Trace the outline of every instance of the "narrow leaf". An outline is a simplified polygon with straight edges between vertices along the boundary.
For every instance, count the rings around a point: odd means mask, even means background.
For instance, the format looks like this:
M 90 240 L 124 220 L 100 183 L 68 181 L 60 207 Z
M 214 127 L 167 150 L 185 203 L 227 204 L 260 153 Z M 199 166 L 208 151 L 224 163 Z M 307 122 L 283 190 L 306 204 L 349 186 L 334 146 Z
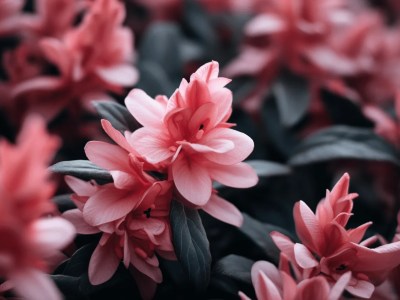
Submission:
M 90 179 L 98 180 L 104 182 L 112 182 L 113 180 L 109 172 L 97 166 L 91 162 L 87 160 L 74 160 L 72 161 L 65 161 L 57 163 L 51 166 L 50 169 L 52 172 L 66 175 L 70 175 L 84 180 L 92 180 Z
M 110 101 L 95 101 L 94 104 L 95 108 L 100 116 L 104 119 L 108 120 L 112 125 L 116 129 L 123 133 L 126 131 L 130 131 L 132 132 L 141 126 L 139 124 L 129 112 L 126 107 L 118 103 Z
M 348 126 L 335 126 L 321 130 L 305 140 L 295 149 L 294 153 L 290 159 L 289 164 L 295 166 L 304 165 L 338 159 L 345 159 L 366 160 L 388 162 L 400 165 L 399 158 L 393 146 L 378 136 L 370 129 L 350 127 Z
M 311 97 L 308 81 L 302 77 L 295 75 L 291 73 L 285 72 L 274 85 L 273 90 L 277 100 L 278 110 L 282 124 L 287 127 L 291 127 L 297 124 L 306 114 L 308 109 Z
M 211 261 L 211 257 L 208 240 L 200 217 L 197 210 L 188 208 L 179 202 L 177 201 L 172 201 L 170 217 L 172 229 L 173 243 L 177 257 L 187 275 L 189 280 L 197 291 L 204 291 L 208 285 L 210 277 Z
M 279 231 L 289 236 L 291 235 L 281 228 L 277 226 L 272 225 L 263 223 L 255 219 L 244 213 L 243 212 L 244 222 L 241 228 L 239 228 L 240 232 L 246 236 L 258 247 L 267 255 L 270 260 L 276 263 L 279 261 L 279 256 L 280 252 L 273 241 L 269 234 L 273 231 Z
M 262 160 L 250 160 L 245 162 L 250 165 L 256 172 L 259 177 L 270 177 L 275 176 L 286 175 L 290 173 L 291 171 L 289 167 L 285 165 L 278 163 L 270 161 Z

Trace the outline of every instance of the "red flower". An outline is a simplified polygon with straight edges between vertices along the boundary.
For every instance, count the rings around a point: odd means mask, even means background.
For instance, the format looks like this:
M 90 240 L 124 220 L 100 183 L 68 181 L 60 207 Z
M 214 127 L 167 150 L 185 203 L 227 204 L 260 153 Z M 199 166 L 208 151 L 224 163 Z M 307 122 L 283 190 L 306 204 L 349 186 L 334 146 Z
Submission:
M 222 204 L 225 200 L 212 196 L 212 181 L 215 180 L 228 186 L 242 188 L 250 187 L 256 184 L 258 179 L 252 168 L 242 162 L 251 152 L 254 146 L 253 141 L 246 135 L 230 128 L 232 124 L 227 123 L 232 111 L 232 93 L 224 87 L 230 80 L 225 78 L 218 77 L 218 63 L 212 62 L 203 66 L 192 75 L 189 83 L 183 79 L 180 86 L 168 101 L 166 97 L 160 96 L 153 100 L 141 90 L 133 89 L 126 99 L 126 105 L 133 116 L 144 126 L 131 134 L 128 138 L 132 146 L 147 162 L 167 168 L 169 176 L 174 183 L 177 190 L 190 205 L 212 211 L 221 205 L 231 210 L 234 215 L 239 215 L 234 206 Z M 218 199 L 220 204 L 210 202 Z M 237 221 L 235 225 L 240 225 L 242 221 Z
M 18 138 L 16 146 L 11 145 L 4 140 L 0 141 L 0 271 L 0 277 L 7 280 L 2 289 L 11 287 L 19 295 L 27 299 L 62 299 L 54 284 L 42 271 L 48 271 L 49 263 L 57 257 L 60 250 L 68 244 L 73 238 L 75 233 L 72 224 L 58 217 L 50 218 L 44 218 L 44 216 L 54 212 L 54 207 L 50 200 L 55 188 L 54 184 L 48 180 L 49 173 L 47 167 L 59 144 L 58 139 L 48 135 L 42 120 L 32 117 L 27 120 Z

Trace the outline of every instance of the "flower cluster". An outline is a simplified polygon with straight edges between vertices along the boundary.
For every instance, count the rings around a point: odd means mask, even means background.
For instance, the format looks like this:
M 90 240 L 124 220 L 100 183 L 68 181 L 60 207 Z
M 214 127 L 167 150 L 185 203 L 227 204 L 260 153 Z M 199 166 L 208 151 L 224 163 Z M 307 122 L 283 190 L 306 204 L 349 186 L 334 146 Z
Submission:
M 49 200 L 55 189 L 54 183 L 49 180 L 48 165 L 60 143 L 58 139 L 46 133 L 44 122 L 37 117 L 29 117 L 26 121 L 15 146 L 4 140 L 0 140 L 0 259 L 0 278 L 7 280 L 0 285 L 0 293 L 10 289 L 25 299 L 62 299 L 54 284 L 44 272 L 51 271 L 50 267 L 54 267 L 64 258 L 60 251 L 71 242 L 75 234 L 73 226 L 65 220 L 59 217 L 48 217 L 55 212 L 54 204 Z
M 33 111 L 40 114 L 49 121 L 53 119 L 66 109 L 77 113 L 79 107 L 90 109 L 90 101 L 94 99 L 110 99 L 106 92 L 122 93 L 124 87 L 129 87 L 136 83 L 138 75 L 132 64 L 134 58 L 133 37 L 131 30 L 122 25 L 125 15 L 124 5 L 117 0 L 79 1 L 60 0 L 35 0 L 36 9 L 35 14 L 22 14 L 13 17 L 23 21 L 24 35 L 22 41 L 16 48 L 6 53 L 4 62 L 8 80 L 3 83 L 3 89 L 8 96 L 0 104 L 6 108 L 12 122 L 18 122 L 28 113 Z M 83 18 L 79 24 L 75 26 L 76 20 L 83 13 Z
M 214 180 L 229 186 L 243 188 L 255 185 L 259 178 L 250 166 L 242 162 L 253 150 L 253 141 L 246 135 L 232 129 L 233 124 L 226 123 L 231 114 L 232 95 L 230 91 L 224 87 L 230 80 L 218 77 L 218 63 L 212 62 L 203 66 L 193 74 L 189 83 L 185 79 L 169 100 L 164 95 L 152 100 L 143 90 L 133 89 L 126 98 L 126 105 L 131 114 L 144 126 L 131 133 L 126 132 L 124 137 L 108 120 L 102 119 L 103 129 L 116 144 L 98 141 L 90 141 L 85 148 L 86 155 L 92 163 L 110 172 L 113 182 L 102 185 L 67 176 L 65 180 L 75 193 L 72 198 L 77 208 L 64 213 L 63 216 L 75 225 L 78 233 L 85 234 L 102 233 L 100 241 L 91 258 L 89 266 L 89 279 L 94 286 L 110 280 L 121 260 L 131 271 L 137 282 L 143 283 L 139 286 L 143 298 L 151 298 L 155 290 L 156 284 L 163 280 L 156 254 L 167 259 L 176 259 L 172 245 L 169 218 L 171 200 L 174 198 L 191 207 L 202 209 L 211 215 L 227 223 L 237 226 L 242 224 L 243 218 L 240 212 L 235 206 L 218 196 L 212 185 Z M 151 175 L 158 173 L 157 179 Z
M 350 176 L 345 173 L 332 190 L 327 192 L 325 198 L 318 204 L 315 215 L 303 201 L 299 201 L 295 205 L 293 214 L 296 227 L 296 231 L 301 243 L 294 243 L 286 236 L 278 232 L 271 233 L 271 237 L 282 253 L 281 262 L 284 266 L 286 260 L 290 261 L 298 281 L 298 291 L 295 298 L 284 295 L 288 285 L 294 286 L 293 280 L 290 276 L 289 267 L 285 266 L 281 272 L 282 279 L 278 281 L 275 268 L 269 265 L 264 273 L 253 275 L 253 282 L 260 295 L 259 299 L 275 299 L 270 297 L 273 290 L 266 292 L 262 290 L 263 286 L 276 288 L 283 285 L 283 299 L 304 299 L 300 290 L 306 286 L 315 286 L 313 291 L 308 290 L 315 298 L 315 294 L 326 295 L 319 299 L 338 299 L 343 289 L 357 297 L 369 299 L 373 294 L 376 286 L 380 285 L 389 278 L 390 272 L 400 264 L 400 242 L 397 241 L 374 248 L 368 248 L 379 239 L 375 236 L 362 240 L 366 231 L 373 222 L 369 222 L 351 230 L 345 228 L 352 214 L 353 200 L 358 194 L 348 194 Z M 329 293 L 330 285 L 335 294 L 333 298 Z M 260 272 L 256 264 L 254 272 Z M 254 276 L 261 276 L 261 279 L 254 279 Z M 260 262 L 259 266 L 267 263 Z

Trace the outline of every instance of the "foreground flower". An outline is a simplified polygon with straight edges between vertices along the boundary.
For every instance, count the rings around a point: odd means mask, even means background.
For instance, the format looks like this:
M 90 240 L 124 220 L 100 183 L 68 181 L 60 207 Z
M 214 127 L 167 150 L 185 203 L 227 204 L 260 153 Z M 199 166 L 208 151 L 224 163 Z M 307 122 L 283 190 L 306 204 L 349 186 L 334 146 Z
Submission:
M 218 77 L 219 69 L 217 61 L 202 65 L 191 77 L 189 82 L 183 79 L 180 86 L 169 100 L 164 96 L 159 96 L 154 100 L 141 90 L 135 89 L 127 96 L 125 103 L 131 113 L 144 127 L 137 130 L 128 137 L 130 144 L 147 162 L 167 169 L 169 176 L 173 181 L 178 192 L 184 199 L 188 205 L 201 208 L 207 207 L 212 198 L 212 181 L 214 180 L 228 186 L 240 188 L 250 187 L 256 184 L 258 179 L 253 169 L 242 161 L 252 152 L 254 145 L 253 141 L 246 135 L 230 128 L 234 125 L 227 123 L 232 111 L 232 93 L 224 87 L 230 80 L 222 77 Z
M 25 299 L 62 299 L 52 280 L 44 272 L 48 271 L 49 264 L 57 258 L 59 251 L 67 245 L 74 237 L 74 228 L 70 223 L 58 217 L 46 218 L 46 214 L 53 213 L 55 208 L 50 200 L 55 188 L 54 184 L 48 180 L 49 173 L 47 167 L 59 144 L 58 139 L 47 134 L 42 120 L 32 117 L 26 121 L 17 141 L 17 145 L 13 146 L 4 140 L 0 141 L 0 278 L 7 280 L 3 284 L 14 290 L 17 294 Z
M 373 292 L 375 287 L 381 284 L 387 277 L 392 269 L 400 264 L 400 241 L 371 249 L 367 247 L 376 241 L 375 237 L 362 241 L 363 236 L 372 222 L 366 223 L 354 229 L 344 229 L 352 213 L 353 201 L 357 194 L 348 194 L 349 182 L 349 175 L 345 174 L 335 186 L 331 192 L 327 191 L 327 197 L 319 203 L 315 215 L 304 202 L 300 201 L 294 206 L 294 216 L 297 233 L 302 243 L 293 243 L 285 236 L 277 232 L 271 234 L 276 244 L 298 270 L 302 272 L 302 276 L 306 278 L 322 274 L 331 280 L 336 281 L 344 273 L 350 271 L 352 278 L 345 290 L 356 296 L 363 298 L 369 298 Z
M 162 282 L 162 275 L 158 265 L 157 254 L 167 259 L 175 259 L 171 238 L 169 220 L 170 203 L 172 198 L 172 187 L 170 181 L 158 181 L 144 171 L 143 163 L 134 155 L 134 151 L 122 135 L 112 127 L 108 121 L 102 120 L 103 128 L 118 145 L 101 142 L 89 142 L 85 149 L 88 158 L 97 165 L 110 171 L 114 182 L 103 185 L 83 181 L 73 177 L 66 177 L 66 181 L 75 193 L 72 198 L 78 208 L 64 212 L 63 216 L 74 224 L 78 233 L 85 234 L 102 233 L 102 236 L 91 258 L 89 265 L 89 281 L 95 285 L 108 281 L 116 271 L 121 261 L 131 271 L 137 282 L 143 297 L 150 298 L 154 292 L 157 284 Z
M 264 261 L 259 261 L 254 264 L 251 270 L 251 275 L 256 294 L 258 300 L 306 300 L 310 299 L 331 300 L 338 300 L 343 292 L 345 287 L 350 279 L 350 273 L 343 274 L 339 280 L 332 287 L 328 282 L 326 278 L 322 276 L 306 279 L 298 283 L 291 277 L 289 266 L 286 260 L 281 258 L 281 265 L 279 270 L 271 263 Z M 251 300 L 241 292 L 239 294 L 242 300 Z M 282 260 L 284 265 L 282 268 Z

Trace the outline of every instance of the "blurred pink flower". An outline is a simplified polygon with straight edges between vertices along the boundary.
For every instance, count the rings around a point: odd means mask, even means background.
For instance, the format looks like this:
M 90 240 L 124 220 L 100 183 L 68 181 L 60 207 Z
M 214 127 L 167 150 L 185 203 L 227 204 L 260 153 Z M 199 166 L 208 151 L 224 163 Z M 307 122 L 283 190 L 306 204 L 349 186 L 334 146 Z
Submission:
M 100 284 L 111 278 L 122 259 L 126 268 L 130 268 L 137 281 L 143 282 L 139 286 L 143 295 L 155 289 L 156 283 L 162 282 L 162 275 L 158 265 L 156 253 L 167 259 L 175 259 L 171 238 L 169 220 L 170 203 L 172 198 L 172 184 L 168 181 L 157 181 L 143 170 L 144 164 L 137 159 L 133 150 L 123 135 L 114 129 L 108 121 L 102 120 L 103 128 L 118 145 L 98 141 L 89 142 L 85 148 L 88 158 L 97 165 L 110 171 L 115 182 L 103 185 L 98 185 L 71 177 L 66 177 L 66 182 L 75 193 L 72 198 L 78 208 L 66 212 L 62 215 L 75 225 L 78 233 L 87 234 L 102 232 L 102 237 L 92 256 L 89 266 L 89 278 L 91 283 L 95 285 Z
M 247 135 L 229 128 L 234 125 L 227 123 L 232 111 L 232 93 L 224 87 L 230 80 L 218 76 L 219 68 L 217 62 L 211 62 L 200 67 L 191 77 L 189 82 L 183 79 L 180 86 L 169 100 L 164 96 L 159 96 L 154 100 L 141 90 L 135 89 L 127 96 L 125 103 L 131 114 L 144 126 L 131 134 L 128 139 L 133 148 L 148 162 L 168 168 L 169 175 L 174 182 L 177 190 L 190 205 L 201 208 L 207 206 L 210 200 L 213 201 L 217 198 L 212 197 L 212 181 L 214 180 L 228 186 L 242 188 L 250 187 L 256 184 L 258 179 L 253 169 L 242 161 L 252 152 L 254 145 L 253 141 Z M 220 203 L 226 200 L 219 199 Z
M 59 144 L 58 139 L 48 135 L 43 121 L 35 117 L 30 117 L 26 121 L 18 138 L 16 147 L 3 140 L 0 143 L 0 278 L 7 280 L 1 286 L 0 290 L 11 289 L 17 294 L 25 299 L 31 299 L 35 300 L 46 299 L 56 300 L 62 298 L 53 281 L 42 272 L 49 271 L 49 266 L 59 255 L 59 251 L 72 241 L 75 233 L 73 226 L 69 222 L 58 217 L 49 218 L 44 216 L 54 212 L 54 206 L 50 200 L 55 188 L 54 184 L 48 180 L 49 174 L 47 167 Z
M 340 73 L 344 70 L 337 70 L 338 67 L 347 68 L 347 62 L 332 50 L 327 41 L 335 26 L 345 21 L 349 17 L 344 9 L 343 1 L 332 0 L 326 1 L 308 1 L 286 0 L 280 1 L 270 0 L 263 11 L 248 23 L 244 32 L 249 42 L 243 48 L 241 54 L 224 70 L 229 76 L 246 75 L 257 75 L 260 85 L 266 85 L 276 76 L 282 67 L 288 68 L 294 72 L 309 76 L 319 77 L 327 72 Z
M 0 37 L 10 35 L 17 33 L 21 30 L 21 12 L 24 5 L 24 0 L 0 0 L 0 8 L 1 6 L 0 15 Z
M 319 203 L 315 215 L 303 201 L 297 202 L 294 208 L 294 216 L 297 234 L 303 244 L 293 243 L 285 236 L 277 232 L 270 234 L 280 250 L 284 253 L 303 276 L 307 278 L 321 273 L 333 280 L 337 280 L 343 273 L 351 271 L 352 278 L 345 290 L 356 296 L 363 298 L 369 298 L 374 290 L 374 286 L 381 284 L 387 277 L 392 269 L 400 264 L 400 241 L 371 249 L 367 246 L 376 241 L 376 236 L 362 241 L 363 236 L 372 222 L 366 223 L 354 229 L 345 230 L 345 226 L 352 214 L 353 200 L 358 194 L 348 194 L 349 180 L 349 175 L 345 174 L 335 186 L 331 192 L 327 191 L 327 197 Z
M 47 0 L 41 0 L 37 16 L 31 22 L 31 27 L 44 36 L 38 36 L 28 53 L 22 52 L 15 54 L 17 61 L 22 63 L 18 67 L 12 64 L 7 68 L 9 73 L 18 74 L 10 84 L 10 106 L 11 114 L 17 117 L 33 111 L 42 115 L 48 120 L 52 120 L 56 116 L 64 109 L 75 111 L 81 110 L 82 107 L 92 111 L 90 103 L 93 99 L 100 100 L 110 99 L 106 92 L 122 93 L 124 87 L 135 85 L 138 79 L 138 73 L 133 64 L 134 59 L 133 38 L 131 30 L 122 25 L 125 15 L 124 4 L 117 0 L 99 0 L 86 2 L 85 13 L 82 21 L 77 27 L 72 27 L 72 22 L 76 17 L 81 6 L 78 2 L 59 0 L 59 6 Z M 30 61 L 28 56 L 33 53 L 38 53 L 41 69 L 30 76 L 24 73 Z M 50 65 L 56 66 L 60 75 L 45 74 Z M 52 25 L 54 32 L 44 32 L 55 21 L 58 25 Z M 60 6 L 65 8 L 63 13 L 58 13 Z
M 257 300 L 306 300 L 310 299 L 331 300 L 339 300 L 345 288 L 349 281 L 351 276 L 349 272 L 342 275 L 338 281 L 332 286 L 328 282 L 325 276 L 318 276 L 297 282 L 292 278 L 290 274 L 281 269 L 279 270 L 271 263 L 264 261 L 258 261 L 253 266 L 251 270 L 251 275 L 256 294 Z M 249 298 L 241 292 L 239 294 L 242 300 L 249 300 Z

